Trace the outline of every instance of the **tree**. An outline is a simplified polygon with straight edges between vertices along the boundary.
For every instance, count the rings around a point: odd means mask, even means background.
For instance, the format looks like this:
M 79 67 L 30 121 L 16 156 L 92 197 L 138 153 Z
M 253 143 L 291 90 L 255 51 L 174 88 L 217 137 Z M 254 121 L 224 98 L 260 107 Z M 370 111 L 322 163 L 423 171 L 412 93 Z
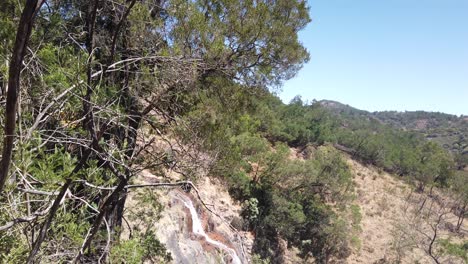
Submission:
M 448 180 L 451 175 L 452 171 L 450 170 L 454 167 L 453 161 L 449 154 L 440 147 L 440 146 L 433 142 L 428 142 L 420 147 L 420 168 L 416 175 L 416 178 L 419 182 L 418 190 L 423 191 L 426 185 L 430 185 L 432 186 L 435 184 L 446 185 Z
M 7 211 L 0 230 L 11 230 L 24 222 L 35 223 L 31 229 L 22 228 L 25 239 L 18 236 L 18 243 L 32 242 L 33 246 L 27 261 L 81 261 L 84 255 L 92 259 L 101 254 L 105 259 L 109 252 L 107 238 L 100 232 L 105 222 L 113 242 L 118 240 L 126 194 L 132 179 L 141 169 L 150 168 L 164 173 L 169 165 L 190 179 L 195 177 L 196 170 L 180 161 L 205 147 L 203 133 L 180 124 L 185 121 L 181 117 L 202 99 L 201 94 L 213 94 L 226 83 L 228 88 L 259 91 L 276 88 L 284 80 L 293 76 L 308 58 L 307 52 L 298 40 L 297 33 L 310 21 L 305 1 L 181 1 L 109 1 L 105 0 L 87 1 L 78 0 L 66 1 L 46 0 L 47 8 L 36 8 L 36 1 L 28 1 L 19 24 L 18 37 L 10 68 L 8 92 L 22 95 L 18 114 L 15 108 L 17 94 L 9 95 L 7 102 L 5 135 L 1 175 L 7 175 L 9 163 L 14 162 L 15 173 L 23 177 L 5 192 L 5 199 L 24 201 L 24 206 Z M 67 231 L 80 224 L 87 229 L 74 229 L 74 239 L 62 250 L 74 250 L 74 256 L 53 257 L 47 255 L 49 249 L 42 244 L 51 244 L 59 231 L 55 227 L 59 218 L 66 221 L 61 224 Z M 149 150 L 155 146 L 148 138 L 147 131 L 152 131 L 168 143 L 167 137 L 177 135 L 181 128 L 186 128 L 186 138 L 177 138 L 177 145 L 165 144 L 170 151 L 160 148 Z M 39 181 L 34 177 L 40 166 L 54 166 L 50 179 Z M 60 155 L 68 161 L 59 166 L 54 162 L 44 164 L 37 161 L 51 159 L 57 161 Z M 37 23 L 26 50 L 26 46 L 34 15 Z M 18 157 L 9 161 L 13 144 L 18 145 Z M 30 199 L 32 193 L 52 198 L 47 202 L 42 199 Z M 20 117 L 19 130 L 15 131 L 15 114 Z M 20 79 L 23 56 L 28 61 Z M 60 211 L 60 207 L 84 209 Z M 18 132 L 17 142 L 10 136 Z M 189 150 L 184 150 L 186 145 L 194 146 Z M 19 82 L 26 84 L 19 89 Z M 168 152 L 175 154 L 168 159 Z M 84 225 L 81 219 L 88 219 Z
M 462 172 L 457 172 L 450 180 L 450 184 L 452 191 L 454 195 L 454 200 L 456 201 L 455 205 L 454 212 L 458 217 L 456 228 L 456 231 L 459 232 L 462 226 L 464 220 L 468 215 L 468 178 L 466 173 Z

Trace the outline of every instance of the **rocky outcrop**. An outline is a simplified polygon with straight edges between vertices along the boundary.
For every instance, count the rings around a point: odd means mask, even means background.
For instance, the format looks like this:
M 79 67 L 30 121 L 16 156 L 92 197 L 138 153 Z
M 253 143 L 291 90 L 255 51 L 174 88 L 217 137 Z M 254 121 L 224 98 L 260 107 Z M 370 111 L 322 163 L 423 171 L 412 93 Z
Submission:
M 249 263 L 251 246 L 253 242 L 253 234 L 237 230 L 230 224 L 232 220 L 240 217 L 241 206 L 233 201 L 222 185 L 206 178 L 196 183 L 202 203 L 194 189 L 187 193 L 178 188 L 157 190 L 159 203 L 163 205 L 159 220 L 153 226 L 157 237 L 166 247 L 171 254 L 174 263 L 207 263 Z M 138 181 L 151 182 L 157 181 L 154 177 L 146 172 Z M 127 203 L 129 207 L 135 206 L 130 193 Z

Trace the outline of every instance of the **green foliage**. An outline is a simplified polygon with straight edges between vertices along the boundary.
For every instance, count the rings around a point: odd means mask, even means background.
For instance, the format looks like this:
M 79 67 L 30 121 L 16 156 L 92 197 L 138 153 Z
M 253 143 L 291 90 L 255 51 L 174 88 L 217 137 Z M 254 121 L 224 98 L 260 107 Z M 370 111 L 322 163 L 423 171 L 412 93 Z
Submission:
M 376 117 L 383 122 L 389 124 L 394 127 L 403 128 L 414 131 L 428 139 L 436 142 L 452 153 L 457 156 L 457 165 L 460 169 L 467 165 L 468 165 L 468 144 L 467 140 L 468 136 L 468 123 L 465 116 L 456 117 L 458 116 L 434 112 L 426 112 L 420 111 L 399 113 L 399 112 L 380 112 L 374 113 L 375 117 Z
M 252 197 L 253 198 L 247 199 L 249 200 L 244 201 L 242 214 L 245 220 L 252 224 L 255 224 L 259 216 L 258 200 L 257 199 Z
M 144 189 L 137 192 L 134 198 L 137 202 L 135 207 L 130 209 L 129 218 L 136 224 L 134 228 L 135 232 L 139 232 L 143 234 L 147 234 L 149 232 L 153 232 L 152 228 L 155 222 L 159 220 L 161 216 L 161 211 L 163 210 L 163 206 L 159 200 L 159 196 L 154 190 L 148 189 Z
M 122 259 L 126 261 L 125 263 L 142 263 L 146 261 L 153 263 L 167 263 L 172 260 L 172 256 L 166 249 L 165 245 L 158 240 L 153 226 L 160 218 L 163 207 L 159 201 L 159 197 L 155 191 L 150 189 L 146 189 L 144 190 L 139 190 L 133 198 L 136 202 L 135 206 L 129 209 L 129 219 L 134 225 L 132 228 L 132 235 L 130 239 L 126 240 L 120 240 L 117 244 L 112 247 L 110 258 L 110 263 L 122 263 Z
M 285 197 L 274 195 L 271 201 L 271 209 L 262 221 L 262 224 L 268 226 L 276 228 L 276 232 L 281 236 L 290 239 L 298 235 L 298 226 L 300 226 L 305 222 L 306 216 L 304 213 L 302 205 L 294 201 L 287 200 Z
M 267 1 L 234 1 L 230 0 L 220 1 L 193 1 L 189 2 L 181 0 L 171 1 L 166 8 L 168 15 L 173 17 L 175 21 L 171 35 L 171 40 L 174 44 L 174 50 L 185 54 L 193 50 L 198 51 L 208 61 L 213 61 L 217 62 L 234 58 L 233 68 L 246 83 L 251 84 L 255 81 L 276 86 L 283 79 L 288 79 L 296 73 L 300 64 L 309 58 L 305 48 L 298 42 L 297 31 L 303 28 L 310 20 L 307 7 L 305 1 L 297 1 L 281 0 L 272 4 Z M 277 60 L 278 56 L 282 58 L 281 62 Z M 251 65 L 249 70 L 245 65 Z M 190 39 L 190 43 L 185 42 Z
M 39 157 L 36 157 L 32 160 L 35 161 L 31 164 L 30 169 L 31 173 L 36 176 L 40 180 L 47 183 L 55 183 L 66 178 L 70 174 L 73 169 L 73 165 L 75 161 L 69 153 L 62 151 L 57 148 L 56 147 L 52 153 L 40 152 L 38 154 Z
M 143 262 L 144 252 L 145 254 L 145 248 L 141 247 L 140 240 L 136 238 L 122 241 L 112 247 L 112 249 L 110 253 L 110 257 L 109 262 L 112 263 L 119 263 L 138 264 Z M 123 259 L 126 262 L 122 262 Z
M 462 202 L 464 202 L 468 203 L 468 172 L 462 171 L 457 171 L 450 179 L 449 185 L 450 185 L 452 190 L 459 198 Z
M 359 226 L 362 219 L 362 216 L 361 211 L 359 206 L 355 204 L 353 204 L 350 206 L 351 218 L 352 224 L 356 229 L 360 229 L 360 227 Z
M 244 202 L 243 217 L 256 234 L 254 249 L 262 258 L 274 261 L 278 253 L 278 236 L 299 248 L 304 256 L 311 254 L 324 261 L 331 256 L 343 258 L 348 255 L 351 240 L 359 231 L 358 209 L 354 208 L 354 215 L 346 204 L 353 199 L 351 194 L 353 190 L 351 173 L 347 164 L 338 152 L 332 146 L 314 147 L 334 138 L 332 128 L 335 122 L 322 108 L 308 105 L 298 98 L 288 105 L 284 105 L 274 96 L 259 92 L 255 98 L 246 90 L 238 86 L 231 86 L 232 89 L 219 89 L 213 94 L 208 90 L 200 95 L 201 101 L 195 101 L 192 108 L 184 117 L 194 129 L 207 136 L 207 149 L 220 153 L 218 162 L 213 169 L 212 173 L 223 177 L 229 185 L 230 191 L 234 196 Z M 303 146 L 310 143 L 306 160 L 291 159 L 291 149 L 287 146 Z M 355 217 L 352 221 L 345 221 L 349 214 Z M 332 201 L 334 206 L 328 205 Z
M 454 157 L 435 142 L 425 140 L 420 134 L 395 128 L 391 117 L 386 117 L 386 112 L 380 113 L 370 113 L 342 105 L 336 102 L 324 101 L 316 103 L 317 107 L 326 108 L 332 119 L 337 120 L 333 123 L 336 136 L 330 141 L 344 147 L 348 153 L 364 162 L 372 164 L 391 172 L 408 177 L 410 181 L 418 184 L 418 188 L 422 190 L 427 186 L 435 186 L 446 187 L 455 167 Z M 412 112 L 404 114 L 398 114 L 399 117 L 412 116 Z M 436 114 L 434 118 L 438 118 Z
M 221 137 L 213 140 L 222 141 L 220 160 L 212 173 L 223 175 L 229 185 L 232 194 L 245 202 L 244 217 L 256 234 L 254 249 L 260 256 L 274 260 L 277 253 L 278 242 L 273 238 L 278 235 L 300 249 L 303 255 L 311 254 L 319 261 L 325 262 L 331 258 L 344 258 L 349 255 L 352 247 L 359 248 L 361 243 L 358 236 L 361 231 L 360 222 L 362 217 L 359 206 L 349 204 L 353 198 L 352 177 L 348 166 L 339 153 L 331 144 L 340 144 L 354 157 L 396 173 L 407 176 L 410 180 L 423 186 L 450 186 L 454 165 L 452 157 L 440 146 L 413 133 L 397 130 L 367 117 L 365 112 L 345 109 L 337 116 L 318 103 L 308 104 L 298 97 L 286 105 L 273 96 L 268 95 L 246 98 L 241 95 L 247 92 L 239 87 L 233 90 L 221 90 L 195 104 L 193 109 L 205 109 L 198 114 L 210 114 L 197 121 L 200 128 L 211 122 L 209 133 Z M 290 146 L 303 148 L 305 160 L 290 160 Z M 244 105 L 235 105 L 238 98 L 243 98 Z M 226 107 L 222 102 L 227 102 L 234 105 Z M 251 201 L 259 201 L 254 207 Z
M 419 151 L 420 159 L 419 170 L 414 170 L 416 178 L 423 186 L 434 184 L 438 184 L 443 186 L 447 185 L 448 180 L 452 173 L 452 169 L 454 165 L 452 157 L 438 145 L 432 142 L 427 142 L 421 146 Z
M 22 263 L 26 261 L 26 257 L 28 249 L 27 245 L 27 241 L 24 240 L 23 236 L 19 236 L 13 232 L 9 231 L 2 231 L 0 238 L 0 263 Z M 6 224 L 4 223 L 9 220 L 8 212 L 4 208 L 0 208 L 0 225 Z
M 453 243 L 448 239 L 443 239 L 438 241 L 442 249 L 441 250 L 443 255 L 447 255 L 454 256 L 461 258 L 465 263 L 468 262 L 468 242 L 460 243 Z
M 73 245 L 70 247 L 79 247 L 82 243 L 85 236 L 90 226 L 90 224 L 86 222 L 82 222 L 81 219 L 86 216 L 86 209 L 84 208 L 76 212 L 71 213 L 61 212 L 58 214 L 52 227 L 53 236 L 62 240 L 62 243 L 65 243 L 65 241 L 69 242 Z
M 258 254 L 254 254 L 252 257 L 251 262 L 252 260 L 252 264 L 270 264 L 270 261 L 267 259 L 262 259 Z
M 2 76 L 3 70 L 7 70 L 3 67 L 3 62 L 8 58 L 6 57 L 11 48 L 12 48 L 16 30 L 15 30 L 17 22 L 16 22 L 19 18 L 20 10 L 18 1 L 9 0 L 5 0 L 0 3 L 0 41 L 1 39 L 0 46 L 0 60 L 2 63 L 0 63 L 2 71 L 0 71 L 0 76 Z
M 156 234 L 152 231 L 150 230 L 145 234 L 144 238 L 140 243 L 144 250 L 143 255 L 143 260 L 147 261 L 148 260 L 154 263 L 158 261 L 162 263 L 167 263 L 172 261 L 172 257 L 170 253 L 171 252 L 167 252 L 165 245 L 160 242 L 157 238 Z
M 25 263 L 27 259 L 28 249 L 28 245 L 27 247 L 26 241 L 22 241 L 13 235 L 2 235 L 0 238 L 0 263 Z

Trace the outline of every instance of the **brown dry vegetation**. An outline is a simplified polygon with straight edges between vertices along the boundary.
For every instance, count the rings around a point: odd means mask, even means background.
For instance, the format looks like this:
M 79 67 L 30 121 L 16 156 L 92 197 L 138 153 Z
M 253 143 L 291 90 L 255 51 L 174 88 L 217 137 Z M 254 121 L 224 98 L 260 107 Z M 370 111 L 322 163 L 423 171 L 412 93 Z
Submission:
M 437 226 L 439 239 L 450 237 L 452 242 L 459 242 L 466 241 L 468 225 L 464 224 L 460 233 L 456 234 L 450 231 L 450 227 L 456 225 L 456 216 L 450 212 L 450 200 L 435 193 L 432 198 L 425 194 L 419 194 L 414 192 L 411 186 L 401 180 L 384 172 L 380 172 L 376 168 L 364 166 L 356 161 L 349 159 L 348 161 L 353 172 L 356 185 L 357 203 L 361 207 L 362 219 L 362 233 L 360 234 L 361 246 L 348 260 L 349 263 L 394 263 L 399 261 L 403 263 L 434 263 L 428 253 L 430 240 L 427 236 L 432 237 L 434 233 L 430 226 L 435 226 L 439 215 L 443 215 L 441 223 Z M 448 256 L 438 256 L 440 263 L 464 263 L 463 260 Z M 427 197 L 426 203 L 420 211 L 421 205 Z

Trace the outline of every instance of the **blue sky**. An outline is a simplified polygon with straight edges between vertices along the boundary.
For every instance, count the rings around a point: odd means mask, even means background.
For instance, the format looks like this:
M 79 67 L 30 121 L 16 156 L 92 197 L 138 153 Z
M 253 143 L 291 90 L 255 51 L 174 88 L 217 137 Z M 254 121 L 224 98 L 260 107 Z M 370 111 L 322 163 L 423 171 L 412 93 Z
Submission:
M 300 39 L 310 52 L 310 62 L 306 64 L 296 77 L 286 82 L 279 95 L 284 102 L 289 102 L 295 95 L 301 95 L 304 100 L 323 99 L 335 100 L 362 109 L 371 111 L 388 110 L 409 111 L 416 110 L 437 111 L 460 115 L 468 115 L 468 0 L 309 0 L 310 11 L 313 21 L 300 34 Z

